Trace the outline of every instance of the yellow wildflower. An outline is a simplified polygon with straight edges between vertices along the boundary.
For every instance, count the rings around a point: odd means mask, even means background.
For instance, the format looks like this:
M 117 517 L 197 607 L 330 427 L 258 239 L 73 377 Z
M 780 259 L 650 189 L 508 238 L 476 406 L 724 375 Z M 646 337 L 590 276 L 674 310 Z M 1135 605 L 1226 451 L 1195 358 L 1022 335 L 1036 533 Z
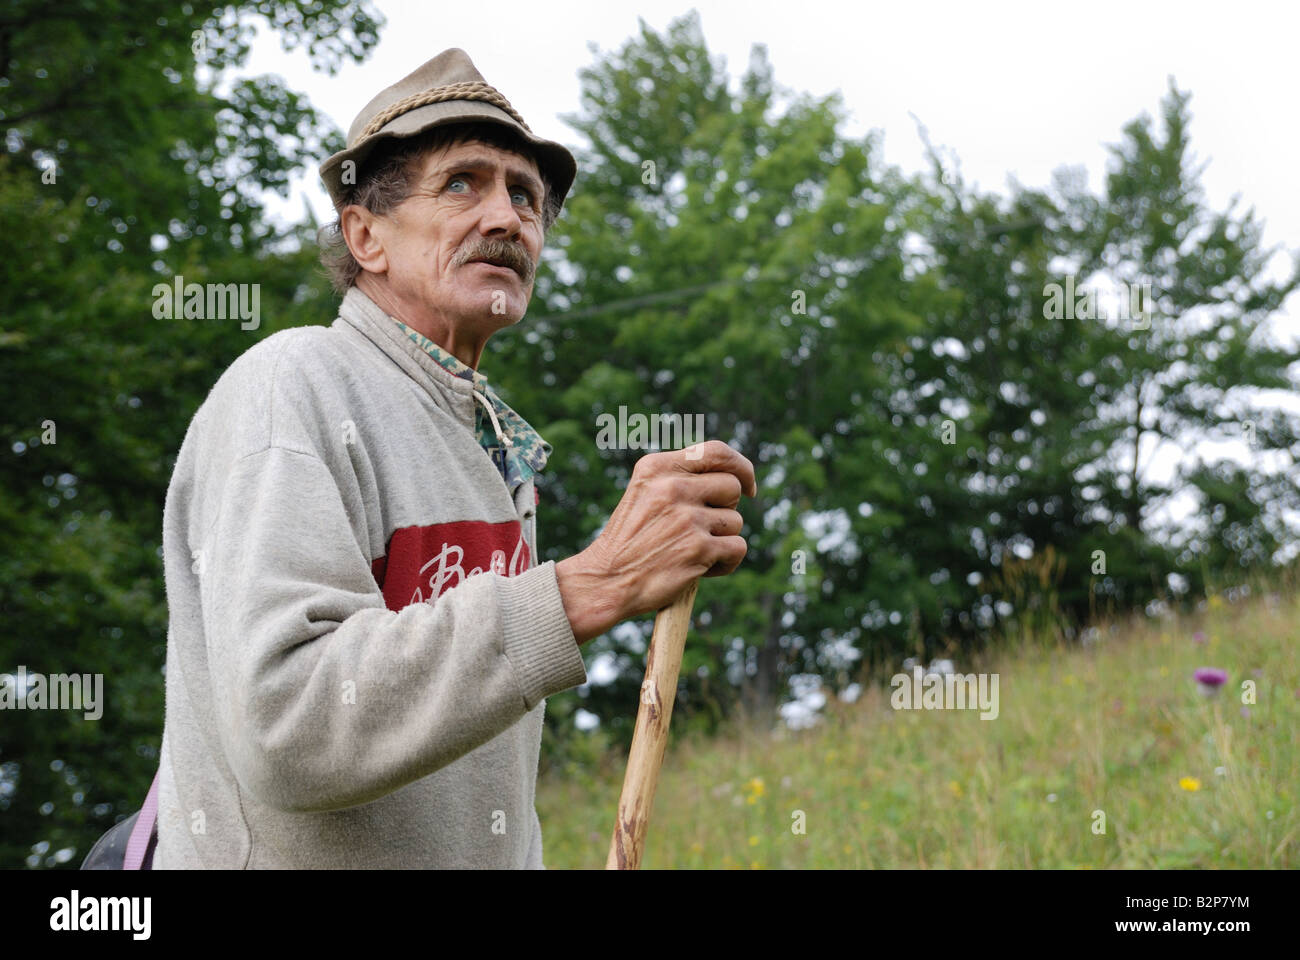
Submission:
M 1194 792 L 1199 790 L 1201 786 L 1199 779 L 1192 777 L 1184 777 L 1179 780 L 1179 784 L 1181 788 L 1187 791 Z
M 963 790 L 961 784 L 955 780 L 949 782 L 948 787 L 954 797 L 959 798 L 963 795 Z
M 760 841 L 758 835 L 751 835 L 748 839 L 748 843 L 751 848 L 758 845 Z
M 765 784 L 762 778 L 756 777 L 746 783 L 743 788 L 748 795 L 746 801 L 750 805 L 755 804 L 759 798 L 765 794 Z

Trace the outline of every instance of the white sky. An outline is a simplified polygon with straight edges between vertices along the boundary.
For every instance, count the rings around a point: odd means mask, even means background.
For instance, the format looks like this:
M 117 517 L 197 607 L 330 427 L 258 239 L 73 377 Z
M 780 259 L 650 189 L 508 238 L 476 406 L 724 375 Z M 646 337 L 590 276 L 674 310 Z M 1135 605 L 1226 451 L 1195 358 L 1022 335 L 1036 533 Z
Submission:
M 1241 0 L 1228 6 L 1203 2 L 1092 2 L 1085 6 L 1026 2 L 926 3 L 775 2 L 579 3 L 555 0 L 526 3 L 509 0 L 458 8 L 412 0 L 378 0 L 388 21 L 377 49 L 365 64 L 345 66 L 335 78 L 312 72 L 304 53 L 285 54 L 271 35 L 258 39 L 247 72 L 280 74 L 346 131 L 356 114 L 376 93 L 448 47 L 465 48 L 486 80 L 501 90 L 538 133 L 576 147 L 580 138 L 558 118 L 579 108 L 578 70 L 594 61 L 589 44 L 610 52 L 639 32 L 639 18 L 661 33 L 671 21 L 695 7 L 711 53 L 723 57 L 734 81 L 745 68 L 752 44 L 765 43 L 777 85 L 822 96 L 839 89 L 849 114 L 846 135 L 883 132 L 883 159 L 911 173 L 923 168 L 923 148 L 912 114 L 924 124 L 934 145 L 957 159 L 967 182 L 1004 194 L 1011 175 L 1030 187 L 1046 187 L 1055 168 L 1084 165 L 1095 193 L 1103 188 L 1108 144 L 1119 142 L 1123 125 L 1143 111 L 1156 118 L 1171 75 L 1191 96 L 1191 149 L 1196 159 L 1210 161 L 1202 180 L 1212 209 L 1224 210 L 1235 193 L 1265 221 L 1264 243 L 1281 247 L 1271 264 L 1273 277 L 1283 276 L 1300 244 L 1300 126 L 1296 104 L 1300 89 L 1300 7 L 1275 0 Z M 314 172 L 300 180 L 291 202 L 270 201 L 270 210 L 297 219 L 306 198 L 322 221 L 330 218 L 329 201 Z M 1275 334 L 1300 350 L 1299 294 L 1272 326 Z M 1300 396 L 1271 398 L 1300 411 Z M 1235 459 L 1250 458 L 1242 443 Z

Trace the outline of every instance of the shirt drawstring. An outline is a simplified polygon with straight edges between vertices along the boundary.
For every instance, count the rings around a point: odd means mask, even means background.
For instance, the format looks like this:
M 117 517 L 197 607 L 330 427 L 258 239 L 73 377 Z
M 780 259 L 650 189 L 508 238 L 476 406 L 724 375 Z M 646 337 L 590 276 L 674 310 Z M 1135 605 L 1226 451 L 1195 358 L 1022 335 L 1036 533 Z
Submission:
M 502 450 L 502 463 L 501 468 L 504 472 L 504 463 L 506 456 L 506 450 L 512 446 L 509 438 L 504 436 L 498 419 L 491 403 L 486 397 L 477 390 L 472 390 L 473 396 L 483 404 L 490 418 L 498 444 Z

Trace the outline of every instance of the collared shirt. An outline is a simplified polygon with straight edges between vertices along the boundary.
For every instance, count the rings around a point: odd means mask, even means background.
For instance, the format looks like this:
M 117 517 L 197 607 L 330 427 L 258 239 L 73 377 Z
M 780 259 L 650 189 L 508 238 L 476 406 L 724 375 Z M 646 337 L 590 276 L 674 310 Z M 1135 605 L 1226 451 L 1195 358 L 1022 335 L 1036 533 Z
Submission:
M 488 378 L 467 365 L 426 337 L 395 318 L 390 318 L 417 344 L 454 375 L 471 382 L 476 393 L 488 401 L 496 415 L 497 425 L 493 423 L 482 402 L 475 402 L 477 439 L 501 474 L 512 494 L 517 486 L 543 469 L 553 448 L 529 424 L 498 397 L 488 384 Z M 502 446 L 497 437 L 496 425 L 509 445 Z

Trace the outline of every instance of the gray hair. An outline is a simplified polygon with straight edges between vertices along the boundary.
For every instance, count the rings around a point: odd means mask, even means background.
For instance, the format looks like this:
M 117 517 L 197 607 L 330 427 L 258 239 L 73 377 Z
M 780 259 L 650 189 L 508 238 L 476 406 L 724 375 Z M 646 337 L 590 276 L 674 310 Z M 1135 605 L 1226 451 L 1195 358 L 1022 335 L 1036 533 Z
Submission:
M 336 206 L 336 214 L 350 204 L 360 205 L 377 215 L 384 215 L 408 198 L 428 153 L 469 141 L 477 141 L 528 157 L 532 155 L 525 142 L 501 124 L 486 122 L 443 125 L 413 137 L 381 141 L 364 162 L 356 183 Z M 341 217 L 319 230 L 317 236 L 321 262 L 327 270 L 334 290 L 343 295 L 354 285 L 362 269 L 348 247 L 341 230 Z M 562 204 L 545 172 L 541 171 L 545 192 L 542 209 L 542 225 L 544 235 L 558 218 Z

